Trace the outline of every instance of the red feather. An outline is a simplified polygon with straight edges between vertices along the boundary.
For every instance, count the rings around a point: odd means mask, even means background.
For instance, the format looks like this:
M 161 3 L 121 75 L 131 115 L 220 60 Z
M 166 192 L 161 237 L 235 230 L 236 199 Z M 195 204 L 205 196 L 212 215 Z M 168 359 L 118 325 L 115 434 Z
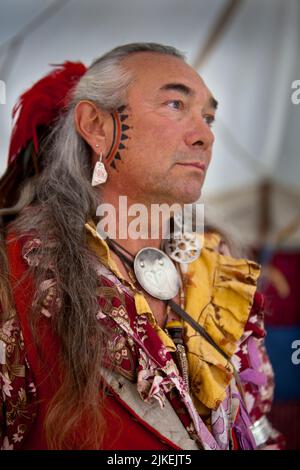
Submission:
M 63 108 L 67 105 L 69 93 L 74 86 L 87 69 L 83 63 L 66 61 L 62 64 L 54 64 L 57 68 L 46 76 L 41 79 L 30 88 L 22 94 L 13 109 L 12 116 L 15 121 L 10 142 L 8 164 L 15 160 L 22 149 L 26 148 L 28 143 L 32 138 L 34 144 L 35 152 L 38 153 L 38 141 L 37 128 L 40 126 L 49 126 L 58 116 Z

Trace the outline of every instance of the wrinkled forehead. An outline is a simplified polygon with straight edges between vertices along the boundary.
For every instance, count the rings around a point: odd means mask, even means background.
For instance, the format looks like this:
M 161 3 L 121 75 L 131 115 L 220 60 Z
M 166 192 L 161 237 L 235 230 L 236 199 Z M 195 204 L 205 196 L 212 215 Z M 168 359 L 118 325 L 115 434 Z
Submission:
M 169 83 L 181 83 L 193 90 L 195 96 L 205 100 L 211 97 L 211 93 L 198 73 L 190 66 L 181 59 L 176 57 L 158 53 L 148 52 L 140 52 L 127 57 L 122 61 L 122 65 L 133 73 L 133 80 L 132 84 L 129 88 L 128 96 L 133 95 L 155 93 L 159 91 L 163 86 Z

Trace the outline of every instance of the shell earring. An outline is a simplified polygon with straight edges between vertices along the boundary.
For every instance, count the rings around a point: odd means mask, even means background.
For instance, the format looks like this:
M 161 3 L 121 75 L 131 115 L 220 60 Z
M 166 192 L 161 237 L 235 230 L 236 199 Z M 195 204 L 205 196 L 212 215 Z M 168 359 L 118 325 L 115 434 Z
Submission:
M 96 162 L 93 173 L 92 182 L 92 186 L 96 186 L 105 183 L 108 175 L 104 165 L 102 162 L 102 151 L 99 156 L 99 161 Z M 96 147 L 99 147 L 99 144 L 96 144 Z

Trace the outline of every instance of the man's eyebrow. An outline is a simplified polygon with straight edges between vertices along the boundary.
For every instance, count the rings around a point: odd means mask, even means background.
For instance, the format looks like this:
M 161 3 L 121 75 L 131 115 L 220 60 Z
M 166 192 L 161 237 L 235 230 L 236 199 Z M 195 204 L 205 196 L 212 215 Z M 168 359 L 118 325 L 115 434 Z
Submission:
M 160 91 L 165 91 L 172 90 L 180 92 L 187 96 L 191 96 L 195 95 L 195 92 L 191 88 L 186 85 L 182 83 L 167 83 L 160 88 Z M 215 110 L 216 110 L 218 106 L 218 102 L 212 95 L 209 99 L 209 107 L 214 109 Z
M 171 90 L 178 91 L 183 94 L 187 96 L 192 96 L 195 94 L 194 90 L 183 83 L 166 83 L 166 84 L 161 87 L 160 86 L 160 91 L 166 91 Z M 215 111 L 218 107 L 218 101 L 212 96 L 210 96 L 208 103 L 210 108 L 214 109 Z
M 186 85 L 182 83 L 167 83 L 160 88 L 160 91 L 165 91 L 172 90 L 180 92 L 184 94 L 184 95 L 191 96 L 195 94 L 193 90 L 189 87 Z
M 218 104 L 218 102 L 212 95 L 209 100 L 209 106 L 215 110 L 217 110 Z

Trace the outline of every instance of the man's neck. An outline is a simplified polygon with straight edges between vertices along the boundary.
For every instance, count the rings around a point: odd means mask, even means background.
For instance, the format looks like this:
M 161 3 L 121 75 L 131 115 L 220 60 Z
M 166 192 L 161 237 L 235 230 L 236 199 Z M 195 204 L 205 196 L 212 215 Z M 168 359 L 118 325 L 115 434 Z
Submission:
M 163 228 L 163 221 L 161 217 L 154 219 L 151 216 L 151 203 L 143 201 L 143 203 L 138 202 L 129 196 L 121 196 L 115 192 L 109 191 L 103 191 L 102 198 L 106 204 L 110 204 L 114 209 L 115 221 L 110 220 L 113 216 L 106 218 L 113 227 L 115 223 L 116 232 L 112 238 L 114 240 L 133 255 L 145 247 L 152 247 L 160 249 L 164 231 Z M 141 205 L 143 211 L 137 212 L 137 204 Z M 134 212 L 129 212 L 131 207 Z

